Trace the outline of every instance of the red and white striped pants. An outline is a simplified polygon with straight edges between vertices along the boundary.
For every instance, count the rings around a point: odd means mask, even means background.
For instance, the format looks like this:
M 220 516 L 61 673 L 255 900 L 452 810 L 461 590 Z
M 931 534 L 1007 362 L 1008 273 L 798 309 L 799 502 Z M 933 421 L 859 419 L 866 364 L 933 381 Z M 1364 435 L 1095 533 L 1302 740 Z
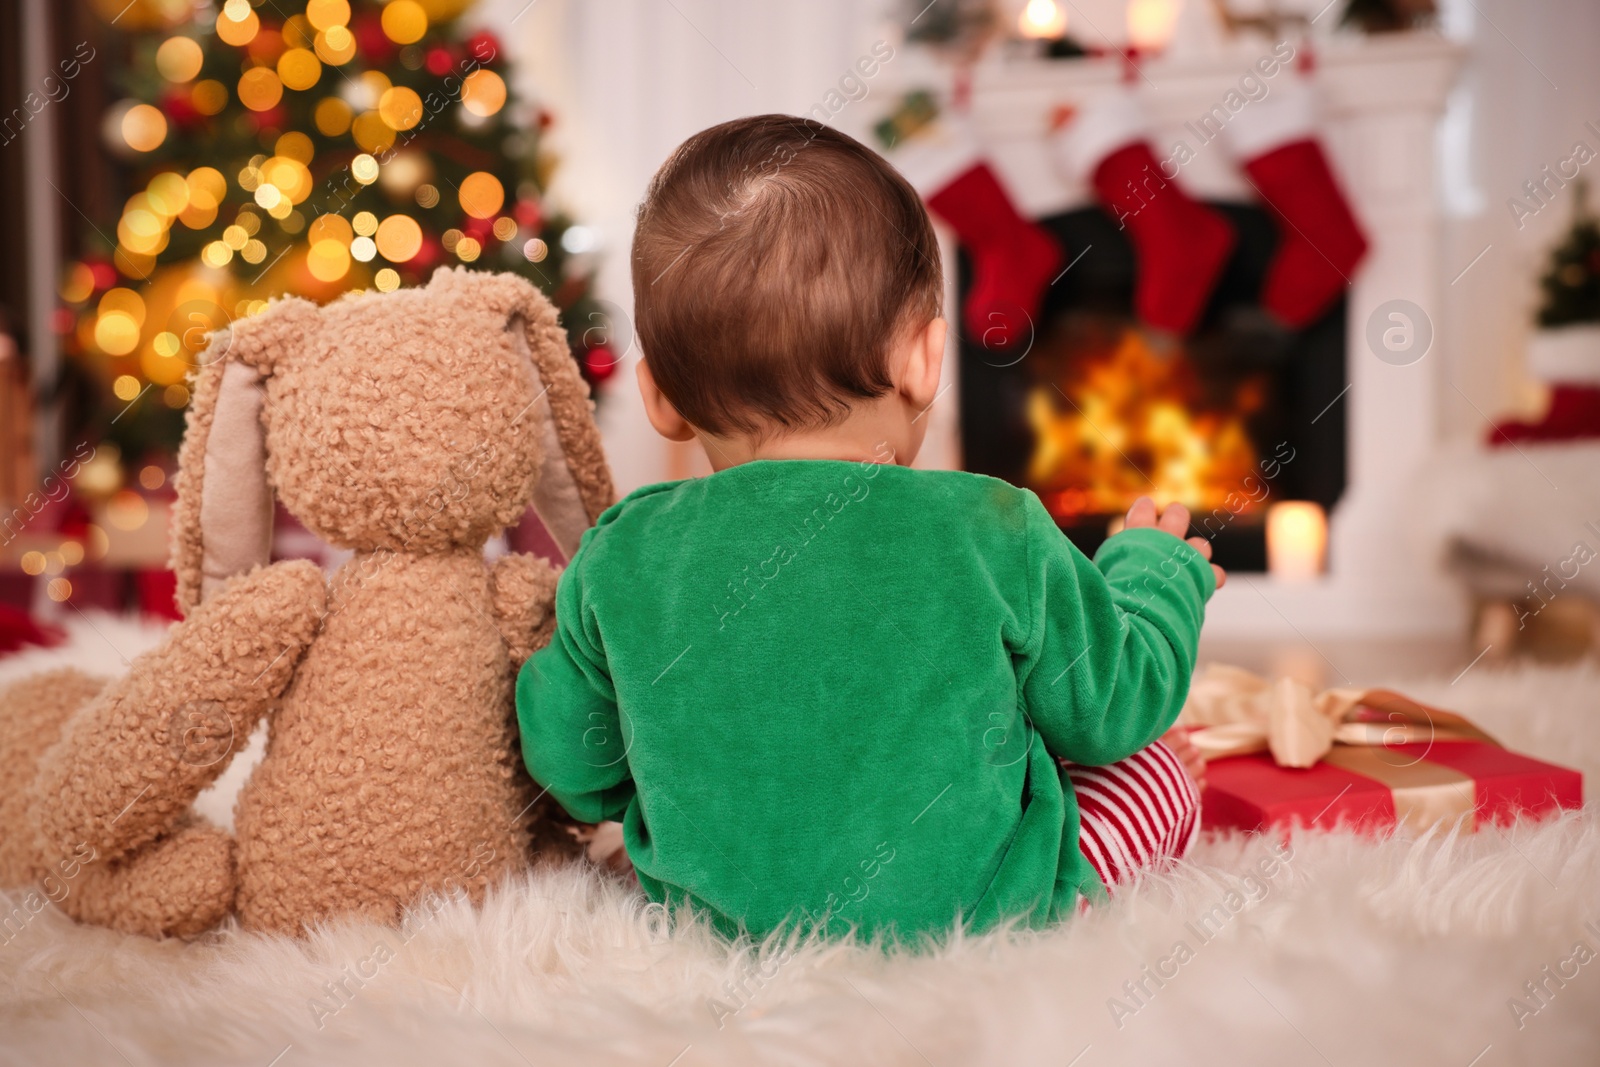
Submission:
M 1063 773 L 1074 789 L 1081 814 L 1080 848 L 1108 888 L 1185 856 L 1199 833 L 1199 790 L 1171 749 L 1158 741 L 1131 756 L 1109 766 L 1091 767 L 1062 762 Z

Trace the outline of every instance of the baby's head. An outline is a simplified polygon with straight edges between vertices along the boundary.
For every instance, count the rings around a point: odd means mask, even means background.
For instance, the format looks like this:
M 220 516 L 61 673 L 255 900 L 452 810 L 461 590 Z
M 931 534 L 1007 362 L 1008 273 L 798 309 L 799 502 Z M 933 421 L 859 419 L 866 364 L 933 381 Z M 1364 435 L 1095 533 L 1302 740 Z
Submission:
M 695 134 L 657 171 L 639 211 L 632 256 L 637 331 L 644 351 L 638 380 L 655 429 L 675 441 L 700 437 L 717 468 L 755 458 L 888 458 L 907 465 L 920 447 L 927 420 L 921 417 L 937 395 L 944 340 L 940 255 L 927 214 L 914 190 L 887 162 L 859 142 L 811 119 L 770 114 L 732 121 Z

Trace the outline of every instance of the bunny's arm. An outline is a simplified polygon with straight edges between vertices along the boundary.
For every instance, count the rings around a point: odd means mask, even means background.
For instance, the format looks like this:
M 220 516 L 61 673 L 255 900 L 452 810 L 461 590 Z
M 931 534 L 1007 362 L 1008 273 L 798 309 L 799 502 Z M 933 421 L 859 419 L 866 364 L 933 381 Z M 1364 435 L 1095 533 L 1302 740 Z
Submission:
M 513 553 L 497 559 L 490 570 L 490 587 L 493 616 L 507 648 L 513 673 L 536 651 L 548 644 L 554 631 L 555 621 L 554 605 L 558 574 L 544 559 L 525 553 Z
M 177 825 L 201 790 L 217 778 L 290 683 L 300 659 L 319 630 L 326 604 L 326 585 L 320 568 L 306 560 L 257 568 L 229 580 L 169 631 L 162 644 L 136 658 L 125 675 L 113 682 L 71 719 L 61 740 L 44 755 L 34 782 L 32 811 L 44 860 L 92 851 L 99 860 L 113 861 Z

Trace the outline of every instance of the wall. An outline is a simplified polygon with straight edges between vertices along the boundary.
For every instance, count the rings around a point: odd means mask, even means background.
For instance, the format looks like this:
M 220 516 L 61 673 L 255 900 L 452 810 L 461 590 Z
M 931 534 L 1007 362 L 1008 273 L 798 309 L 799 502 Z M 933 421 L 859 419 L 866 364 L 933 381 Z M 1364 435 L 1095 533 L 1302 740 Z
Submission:
M 552 143 L 564 155 L 553 193 L 599 231 L 600 294 L 626 307 L 631 304 L 626 261 L 633 210 L 654 167 L 689 133 L 726 118 L 769 110 L 804 112 L 819 102 L 851 62 L 891 30 L 881 17 L 888 0 L 581 0 L 485 0 L 481 14 L 522 58 L 524 88 L 537 93 L 559 116 Z M 1448 438 L 1481 437 L 1489 419 L 1538 402 L 1541 393 L 1522 371 L 1522 353 L 1544 253 L 1569 221 L 1568 203 L 1546 208 L 1518 228 L 1505 204 L 1544 165 L 1565 158 L 1579 137 L 1600 151 L 1600 137 L 1583 129 L 1588 120 L 1600 121 L 1600 3 L 1590 0 L 1440 0 L 1442 29 L 1470 52 L 1438 139 L 1446 214 L 1441 240 L 1435 350 L 1429 357 L 1445 361 L 1447 382 L 1436 399 L 1441 432 Z M 687 456 L 670 452 L 646 427 L 631 382 L 631 359 L 607 397 L 602 423 L 620 486 L 627 488 L 689 470 Z M 835 124 L 860 136 L 884 106 L 881 93 L 844 108 Z M 1103 28 L 1115 27 L 1115 12 L 1099 1 L 1082 15 Z M 1600 161 L 1588 168 L 1600 179 Z
M 1489 417 L 1540 403 L 1540 388 L 1524 374 L 1522 353 L 1538 297 L 1537 281 L 1548 250 L 1571 222 L 1571 193 L 1518 226 L 1506 204 L 1545 165 L 1567 158 L 1578 139 L 1600 153 L 1600 135 L 1584 126 L 1591 121 L 1600 129 L 1600 2 L 1584 0 L 1441 0 L 1444 32 L 1466 44 L 1470 53 L 1440 133 L 1446 216 L 1441 254 L 1445 298 L 1439 312 L 1438 346 L 1453 382 L 1441 395 L 1442 422 L 1448 438 L 1482 437 Z M 1591 185 L 1590 207 L 1600 211 L 1600 159 L 1583 169 Z
M 486 22 L 501 31 L 520 59 L 526 89 L 537 93 L 558 114 L 551 145 L 563 156 L 552 193 L 597 230 L 601 297 L 632 307 L 627 262 L 633 212 L 652 173 L 675 146 L 692 133 L 726 119 L 765 112 L 803 113 L 820 103 L 850 65 L 887 32 L 875 16 L 877 3 L 858 0 L 808 0 L 804 4 L 751 0 L 539 0 L 519 16 L 524 0 L 489 0 L 480 9 Z M 601 421 L 620 491 L 692 471 L 699 456 L 667 447 L 646 424 L 632 379 L 636 349 L 609 385 Z M 841 109 L 834 124 L 853 135 L 864 136 L 881 104 L 870 95 Z

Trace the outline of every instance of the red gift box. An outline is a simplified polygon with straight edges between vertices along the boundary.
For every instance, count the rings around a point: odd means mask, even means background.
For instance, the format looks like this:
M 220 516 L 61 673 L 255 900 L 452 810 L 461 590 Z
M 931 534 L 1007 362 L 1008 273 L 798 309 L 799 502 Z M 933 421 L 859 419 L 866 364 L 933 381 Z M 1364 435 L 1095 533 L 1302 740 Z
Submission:
M 1191 727 L 1190 737 L 1208 762 L 1201 825 L 1249 830 L 1298 824 L 1323 828 L 1341 825 L 1378 829 L 1403 825 L 1420 830 L 1442 822 L 1507 822 L 1524 815 L 1537 816 L 1582 805 L 1581 773 L 1511 752 L 1462 716 L 1385 689 L 1336 689 L 1317 692 L 1290 678 L 1268 681 L 1238 668 L 1213 664 L 1193 681 L 1181 721 Z
M 1581 773 L 1515 753 L 1488 742 L 1469 740 L 1437 740 L 1384 746 L 1336 745 L 1321 762 L 1306 768 L 1281 767 L 1265 752 L 1216 759 L 1208 764 L 1202 814 L 1203 827 L 1250 830 L 1297 825 L 1326 828 L 1343 825 L 1376 830 L 1402 825 L 1421 830 L 1439 821 L 1465 816 L 1469 829 L 1484 821 L 1504 823 L 1523 815 L 1536 816 L 1583 805 Z

